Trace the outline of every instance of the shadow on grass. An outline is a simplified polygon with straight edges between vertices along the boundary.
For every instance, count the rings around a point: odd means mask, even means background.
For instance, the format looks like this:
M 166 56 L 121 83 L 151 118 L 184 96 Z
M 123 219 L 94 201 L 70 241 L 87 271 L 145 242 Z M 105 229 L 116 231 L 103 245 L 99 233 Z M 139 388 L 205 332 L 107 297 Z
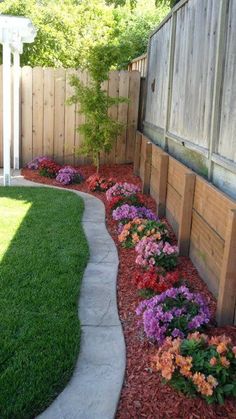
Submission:
M 72 374 L 79 350 L 80 326 L 77 315 L 78 298 L 82 276 L 88 260 L 88 247 L 80 222 L 83 211 L 83 201 L 73 193 L 43 188 L 26 188 L 13 187 L 9 188 L 0 188 L 0 197 L 29 202 L 31 206 L 11 242 L 0 264 L 0 387 L 0 415 L 2 419 L 33 418 L 48 406 L 58 393 L 62 390 Z

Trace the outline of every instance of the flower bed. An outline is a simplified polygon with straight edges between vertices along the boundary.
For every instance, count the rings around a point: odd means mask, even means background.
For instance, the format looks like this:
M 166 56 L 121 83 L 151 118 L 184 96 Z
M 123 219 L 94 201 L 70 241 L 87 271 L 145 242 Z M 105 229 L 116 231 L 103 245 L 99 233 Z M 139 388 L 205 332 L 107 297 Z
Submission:
M 137 293 L 137 286 L 134 280 L 135 276 L 141 273 L 141 269 L 135 262 L 137 255 L 134 248 L 123 248 L 119 243 L 117 233 L 117 222 L 112 219 L 112 211 L 104 193 L 92 192 L 104 202 L 107 210 L 107 226 L 118 248 L 120 263 L 118 277 L 118 300 L 119 312 L 123 327 L 127 350 L 127 364 L 126 375 L 117 414 L 117 419 L 122 419 L 143 417 L 150 418 L 201 418 L 215 418 L 219 416 L 226 418 L 235 418 L 235 412 L 236 404 L 234 399 L 227 399 L 224 406 L 208 405 L 203 399 L 186 397 L 169 386 L 162 384 L 161 374 L 157 373 L 152 366 L 150 359 L 156 355 L 157 347 L 144 337 L 137 325 L 136 309 L 141 300 Z M 194 292 L 202 292 L 206 298 L 212 317 L 215 311 L 215 300 L 200 277 L 188 258 L 179 257 L 178 271 Z M 102 166 L 101 175 L 108 179 L 113 176 L 114 181 L 124 181 L 140 186 L 140 180 L 132 174 L 132 166 L 126 165 L 115 165 L 111 166 Z M 24 173 L 27 179 L 58 185 L 54 179 L 40 178 L 36 172 L 25 169 Z M 225 327 L 210 330 L 209 334 L 228 334 L 235 342 L 236 336 L 236 327 Z M 143 196 L 142 204 L 155 211 L 155 203 L 150 196 Z M 94 168 L 88 166 L 81 169 L 85 179 L 95 172 Z M 79 185 L 68 185 L 69 190 L 71 188 L 88 192 L 86 182 Z M 170 228 L 170 237 L 172 245 L 176 245 L 173 233 Z

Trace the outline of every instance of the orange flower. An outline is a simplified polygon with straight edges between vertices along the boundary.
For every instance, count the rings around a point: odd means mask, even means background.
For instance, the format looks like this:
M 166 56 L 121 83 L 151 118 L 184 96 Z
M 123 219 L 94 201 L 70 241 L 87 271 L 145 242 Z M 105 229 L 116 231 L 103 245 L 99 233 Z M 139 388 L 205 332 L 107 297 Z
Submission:
M 158 232 L 154 234 L 153 237 L 154 238 L 158 240 L 162 239 L 161 238 L 161 234 Z
M 210 362 L 209 362 L 211 366 L 215 366 L 217 364 L 217 360 L 216 357 L 212 357 L 210 360 Z
M 214 388 L 218 385 L 218 381 L 211 375 L 210 374 L 207 378 L 208 383 Z
M 213 390 L 211 385 L 210 383 L 206 381 L 206 378 L 204 374 L 200 373 L 195 373 L 192 378 L 193 383 L 195 384 L 198 390 L 201 394 L 206 396 L 210 396 L 213 394 Z
M 185 357 L 180 355 L 176 355 L 176 363 L 180 368 L 180 372 L 183 376 L 187 377 L 191 377 L 192 376 L 192 372 L 190 371 L 192 367 L 192 358 L 191 356 L 187 356 Z
M 166 380 L 170 380 L 175 369 L 174 362 L 174 356 L 172 353 L 165 351 L 163 353 L 163 348 L 159 348 L 157 355 L 153 359 L 155 363 L 155 368 L 159 371 L 161 372 L 162 377 L 166 379 Z
M 137 228 L 138 232 L 142 232 L 143 231 L 145 227 L 142 225 L 141 225 Z
M 221 363 L 224 367 L 228 367 L 230 364 L 229 360 L 224 356 L 221 356 L 220 359 Z
M 197 331 L 193 333 L 189 333 L 188 335 L 188 339 L 192 339 L 197 341 L 201 341 L 203 339 L 206 343 L 208 340 L 208 336 L 204 334 Z
M 226 344 L 227 345 L 231 343 L 231 338 L 230 338 L 225 335 L 222 335 L 218 336 L 214 336 L 210 338 L 209 343 L 210 345 L 214 345 L 217 346 L 222 343 Z
M 228 350 L 226 343 L 224 342 L 220 342 L 222 343 L 219 343 L 216 349 L 216 351 L 220 354 L 221 354 L 227 351 L 227 348 Z

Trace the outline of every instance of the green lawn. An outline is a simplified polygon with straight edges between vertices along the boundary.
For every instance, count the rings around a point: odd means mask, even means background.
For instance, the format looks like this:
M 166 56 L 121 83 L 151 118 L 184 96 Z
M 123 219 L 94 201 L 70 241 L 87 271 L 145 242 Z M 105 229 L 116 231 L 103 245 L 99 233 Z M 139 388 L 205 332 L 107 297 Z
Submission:
M 0 419 L 22 419 L 33 418 L 46 408 L 67 383 L 72 373 L 78 355 L 80 339 L 80 326 L 77 314 L 77 305 L 82 276 L 88 259 L 88 246 L 80 223 L 83 211 L 83 201 L 73 193 L 69 192 L 44 188 L 24 188 L 14 187 L 6 188 L 0 187 Z

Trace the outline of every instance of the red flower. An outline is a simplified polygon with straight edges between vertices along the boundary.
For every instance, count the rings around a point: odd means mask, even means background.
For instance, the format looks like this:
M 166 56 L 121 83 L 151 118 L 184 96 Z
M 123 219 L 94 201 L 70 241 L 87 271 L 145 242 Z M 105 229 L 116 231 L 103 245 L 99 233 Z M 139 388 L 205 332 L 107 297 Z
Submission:
M 104 178 L 99 176 L 98 174 L 94 174 L 89 177 L 86 182 L 87 182 L 89 190 L 92 191 L 99 191 L 104 192 L 114 185 L 114 181 L 110 178 L 108 180 Z
M 134 283 L 137 287 L 139 289 L 146 289 L 151 290 L 155 292 L 160 293 L 167 290 L 169 288 L 173 287 L 179 280 L 179 272 L 175 271 L 176 272 L 168 272 L 165 276 L 157 273 L 154 267 L 152 267 L 146 272 L 137 274 L 134 278 Z
M 60 170 L 61 166 L 57 164 L 57 163 L 50 159 L 46 159 L 46 157 L 39 165 L 39 173 L 40 175 L 52 178 L 56 177 L 59 170 Z

